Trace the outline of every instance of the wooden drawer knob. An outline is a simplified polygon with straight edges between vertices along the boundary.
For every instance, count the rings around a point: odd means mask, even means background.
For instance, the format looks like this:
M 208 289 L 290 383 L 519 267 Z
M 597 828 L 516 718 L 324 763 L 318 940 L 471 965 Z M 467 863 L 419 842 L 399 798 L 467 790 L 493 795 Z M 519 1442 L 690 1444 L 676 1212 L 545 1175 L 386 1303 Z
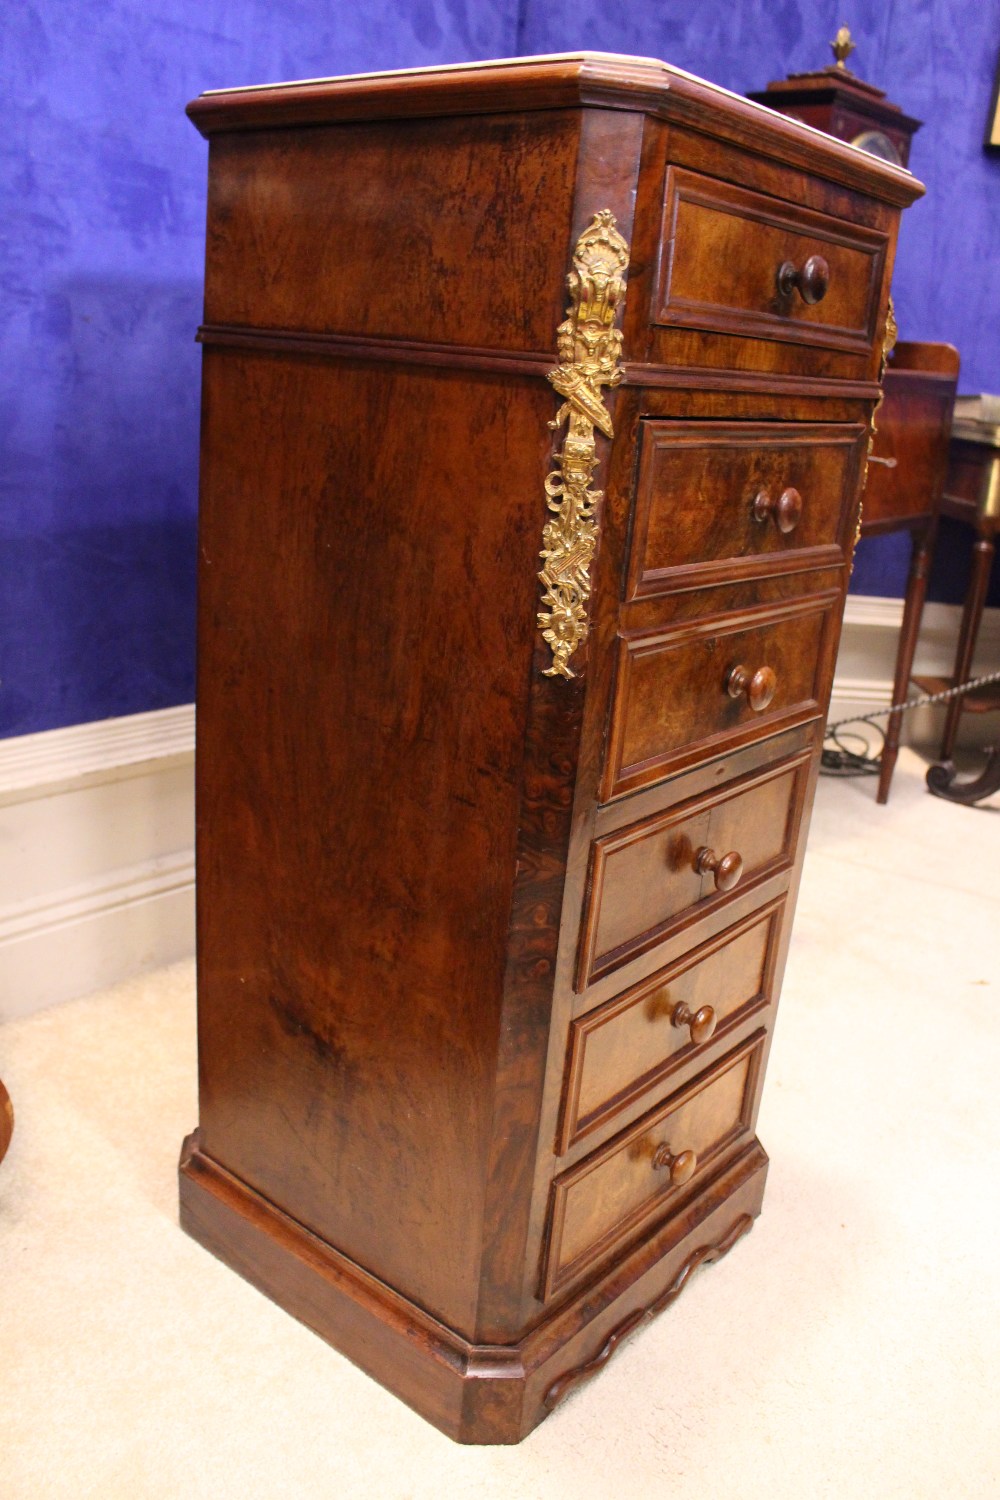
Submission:
M 777 280 L 778 289 L 782 296 L 790 296 L 793 290 L 797 291 L 804 302 L 811 305 L 820 302 L 825 296 L 829 287 L 830 271 L 828 263 L 822 256 L 817 254 L 809 257 L 801 268 L 797 268 L 792 261 L 784 261 L 778 269 Z
M 674 1155 L 665 1142 L 658 1147 L 653 1157 L 652 1164 L 655 1170 L 669 1169 L 671 1186 L 679 1186 L 690 1180 L 697 1168 L 697 1158 L 694 1151 L 686 1150 Z
M 764 524 L 771 518 L 781 533 L 787 535 L 794 531 L 801 518 L 803 504 L 801 494 L 793 487 L 787 487 L 780 495 L 776 501 L 767 490 L 760 490 L 754 499 L 752 511 L 755 520 Z
M 699 1008 L 696 1012 L 692 1012 L 687 1004 L 682 1002 L 675 1006 L 670 1020 L 675 1027 L 688 1027 L 692 1043 L 697 1046 L 710 1039 L 715 1033 L 717 1021 L 716 1014 L 712 1006 L 706 1005 Z
M 752 711 L 760 713 L 769 706 L 775 694 L 777 684 L 776 673 L 768 666 L 761 667 L 752 673 L 744 665 L 737 665 L 729 673 L 726 679 L 726 690 L 729 696 L 734 699 L 745 697 Z
M 696 852 L 694 869 L 701 875 L 707 871 L 713 872 L 716 890 L 726 892 L 734 888 L 740 880 L 743 870 L 743 860 L 738 852 L 732 851 L 720 856 L 713 850 L 703 847 Z

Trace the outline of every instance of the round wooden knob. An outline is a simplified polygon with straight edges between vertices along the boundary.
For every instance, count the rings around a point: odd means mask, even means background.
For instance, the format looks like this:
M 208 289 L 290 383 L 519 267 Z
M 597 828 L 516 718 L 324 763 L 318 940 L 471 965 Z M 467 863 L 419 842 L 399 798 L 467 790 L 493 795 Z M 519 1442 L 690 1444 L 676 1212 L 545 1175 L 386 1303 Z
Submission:
M 828 263 L 822 256 L 817 254 L 809 257 L 801 268 L 797 268 L 792 261 L 784 261 L 779 268 L 777 278 L 778 289 L 782 296 L 790 296 L 793 290 L 797 291 L 804 302 L 811 305 L 820 302 L 825 296 L 829 287 L 830 271 Z
M 754 498 L 752 512 L 755 520 L 762 524 L 771 518 L 781 533 L 787 535 L 794 531 L 801 518 L 803 504 L 801 494 L 793 487 L 787 487 L 780 495 L 776 501 L 767 490 L 760 490 Z
M 716 890 L 726 892 L 734 888 L 741 878 L 743 871 L 743 859 L 737 851 L 731 851 L 721 856 L 714 851 L 703 847 L 698 850 L 695 859 L 695 871 L 700 874 L 710 871 L 713 873 Z
M 686 1150 L 674 1155 L 667 1144 L 663 1143 L 657 1149 L 654 1155 L 652 1164 L 654 1169 L 659 1170 L 668 1169 L 671 1186 L 679 1186 L 690 1180 L 697 1168 L 697 1158 L 694 1151 Z
M 677 1027 L 688 1027 L 692 1043 L 697 1046 L 710 1039 L 716 1030 L 717 1018 L 713 1007 L 709 1005 L 702 1006 L 696 1012 L 692 1012 L 686 1003 L 680 1003 L 674 1008 L 671 1018 L 673 1025 Z
M 759 713 L 769 706 L 775 694 L 777 684 L 776 673 L 768 666 L 761 667 L 752 673 L 744 665 L 737 665 L 729 673 L 726 679 L 726 690 L 729 696 L 734 699 L 745 697 L 752 711 Z

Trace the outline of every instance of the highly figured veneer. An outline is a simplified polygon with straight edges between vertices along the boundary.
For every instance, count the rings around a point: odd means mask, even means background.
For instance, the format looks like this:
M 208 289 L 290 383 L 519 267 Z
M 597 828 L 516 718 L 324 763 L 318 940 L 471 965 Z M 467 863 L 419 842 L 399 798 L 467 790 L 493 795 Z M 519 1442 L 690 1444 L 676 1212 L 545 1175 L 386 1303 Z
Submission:
M 908 174 L 654 61 L 583 54 L 204 94 L 189 112 L 210 143 L 201 487 L 197 791 L 200 1119 L 181 1156 L 181 1219 L 188 1231 L 457 1440 L 515 1443 L 705 1264 L 734 1246 L 759 1211 L 767 1162 L 754 1130 L 804 845 L 879 379 L 898 214 L 921 190 Z

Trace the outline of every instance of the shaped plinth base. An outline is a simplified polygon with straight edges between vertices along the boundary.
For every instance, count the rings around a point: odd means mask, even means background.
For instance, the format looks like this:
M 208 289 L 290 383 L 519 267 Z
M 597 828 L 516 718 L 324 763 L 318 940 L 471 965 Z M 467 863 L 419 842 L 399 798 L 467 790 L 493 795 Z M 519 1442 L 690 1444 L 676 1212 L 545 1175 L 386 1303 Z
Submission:
M 598 1371 L 631 1333 L 677 1297 L 698 1267 L 722 1256 L 749 1228 L 760 1207 L 768 1158 L 756 1141 L 721 1173 L 710 1190 L 594 1281 L 510 1345 L 473 1345 L 339 1253 L 199 1151 L 197 1131 L 184 1142 L 180 1164 L 180 1222 L 190 1235 L 453 1439 L 470 1444 L 518 1443 L 577 1385 Z

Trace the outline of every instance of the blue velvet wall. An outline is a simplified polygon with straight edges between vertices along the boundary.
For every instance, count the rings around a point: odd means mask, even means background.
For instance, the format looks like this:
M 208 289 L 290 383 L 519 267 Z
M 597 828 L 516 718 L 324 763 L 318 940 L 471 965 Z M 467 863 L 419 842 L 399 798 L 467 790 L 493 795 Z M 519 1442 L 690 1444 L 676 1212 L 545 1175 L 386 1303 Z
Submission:
M 0 486 L 0 736 L 177 704 L 192 697 L 198 359 L 192 336 L 200 317 L 205 146 L 182 112 L 185 101 L 204 88 L 264 80 L 585 47 L 658 55 L 741 92 L 795 69 L 822 65 L 826 39 L 845 20 L 858 38 L 857 69 L 926 121 L 911 161 L 930 193 L 906 218 L 895 285 L 903 335 L 954 341 L 963 353 L 963 389 L 999 389 L 1000 163 L 979 149 L 1000 36 L 1000 0 L 657 0 L 370 0 L 367 6 L 282 0 L 67 0 L 56 6 L 8 0 L 0 18 L 0 85 L 5 125 L 0 178 Z M 905 561 L 887 541 L 870 568 L 861 557 L 856 583 L 872 592 L 900 592 Z
M 271 0 L 62 0 L 59 5 L 8 0 L 0 10 L 0 98 L 3 104 L 0 190 L 0 735 L 17 734 L 188 702 L 194 692 L 194 581 L 200 360 L 193 338 L 201 314 L 206 146 L 184 115 L 184 104 L 205 87 L 510 54 L 516 42 L 517 0 L 380 0 L 376 5 Z

